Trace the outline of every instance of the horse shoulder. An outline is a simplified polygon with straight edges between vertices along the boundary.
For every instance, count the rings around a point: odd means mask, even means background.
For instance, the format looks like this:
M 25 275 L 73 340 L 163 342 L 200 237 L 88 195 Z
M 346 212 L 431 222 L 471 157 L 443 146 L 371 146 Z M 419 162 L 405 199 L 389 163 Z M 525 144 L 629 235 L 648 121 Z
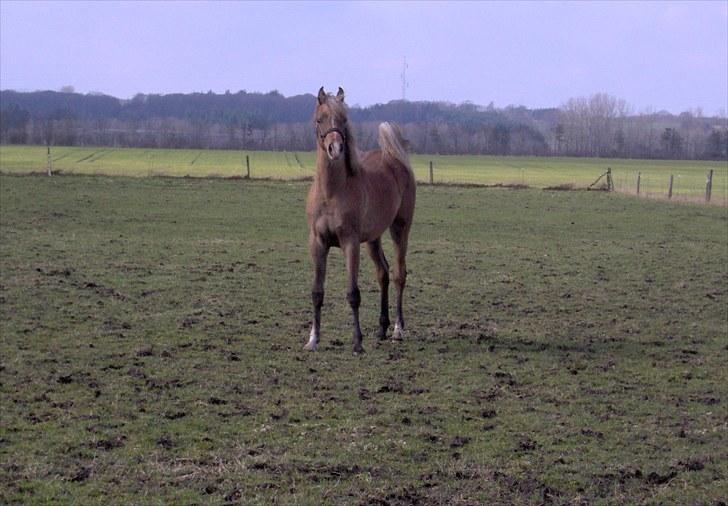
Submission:
M 306 201 L 305 210 L 307 216 L 310 221 L 314 219 L 319 214 L 321 205 L 321 201 L 320 196 L 316 189 L 314 185 L 312 185 L 308 193 Z

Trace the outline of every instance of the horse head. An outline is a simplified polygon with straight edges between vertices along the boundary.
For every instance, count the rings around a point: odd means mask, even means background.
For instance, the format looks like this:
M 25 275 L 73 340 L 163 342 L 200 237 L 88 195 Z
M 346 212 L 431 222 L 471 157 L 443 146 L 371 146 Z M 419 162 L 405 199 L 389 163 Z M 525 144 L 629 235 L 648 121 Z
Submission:
M 345 153 L 347 149 L 349 138 L 349 134 L 347 120 L 347 113 L 344 101 L 344 91 L 340 86 L 336 96 L 326 93 L 323 86 L 321 87 L 318 94 L 318 102 L 314 114 L 314 118 L 316 126 L 317 142 L 320 148 L 324 150 L 330 160 L 335 161 L 339 160 Z

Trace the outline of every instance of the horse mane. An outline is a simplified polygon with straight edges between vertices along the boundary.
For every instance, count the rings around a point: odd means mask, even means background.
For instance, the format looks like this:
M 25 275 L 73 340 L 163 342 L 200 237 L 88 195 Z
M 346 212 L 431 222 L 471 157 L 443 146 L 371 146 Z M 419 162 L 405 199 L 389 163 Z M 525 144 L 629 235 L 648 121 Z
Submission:
M 344 152 L 345 156 L 345 165 L 348 176 L 355 176 L 361 173 L 361 166 L 359 154 L 351 123 L 347 120 L 344 127 L 345 137 L 345 148 Z M 348 118 L 348 110 L 344 102 L 329 94 L 327 103 L 332 113 L 341 118 Z

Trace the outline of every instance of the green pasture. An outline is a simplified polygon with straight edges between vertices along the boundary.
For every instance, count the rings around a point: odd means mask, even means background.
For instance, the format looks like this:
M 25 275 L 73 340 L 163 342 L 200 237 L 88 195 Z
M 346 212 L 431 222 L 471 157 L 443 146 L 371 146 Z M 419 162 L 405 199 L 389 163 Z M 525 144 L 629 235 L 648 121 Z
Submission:
M 704 196 L 707 173 L 713 168 L 713 198 L 724 203 L 728 197 L 728 163 L 720 162 L 669 160 L 600 159 L 594 158 L 537 157 L 455 156 L 413 155 L 411 159 L 418 181 L 429 181 L 429 160 L 433 161 L 434 182 L 454 182 L 492 185 L 501 184 L 523 184 L 537 188 L 543 188 L 570 185 L 576 188 L 585 188 L 595 182 L 607 169 L 611 168 L 616 189 L 626 193 L 636 193 L 637 173 L 641 173 L 640 194 L 656 197 L 667 194 L 670 175 L 673 174 L 673 195 L 675 199 L 692 199 Z
M 569 185 L 582 189 L 593 183 L 608 167 L 612 169 L 614 182 L 618 192 L 636 193 L 637 175 L 641 173 L 640 194 L 657 197 L 667 195 L 670 175 L 673 175 L 673 199 L 699 201 L 704 198 L 707 173 L 713 168 L 713 201 L 728 204 L 728 165 L 724 162 L 533 157 L 451 156 L 413 154 L 411 160 L 417 179 L 422 182 L 429 182 L 429 162 L 433 161 L 433 178 L 436 183 L 454 183 L 492 185 L 508 185 L 519 184 L 539 188 Z M 154 149 L 79 147 L 52 147 L 52 170 L 65 173 L 137 176 L 156 176 L 230 177 L 248 175 L 245 156 L 249 156 L 252 178 L 297 179 L 312 176 L 315 169 L 315 154 L 311 152 L 287 152 Z M 45 146 L 0 146 L 0 171 L 8 173 L 44 172 L 47 167 L 47 154 Z
M 251 178 L 293 179 L 311 176 L 315 166 L 315 154 L 311 152 L 292 152 L 165 149 L 76 147 L 52 147 L 51 152 L 52 170 L 70 174 L 90 174 L 140 177 L 153 176 L 238 177 L 247 175 L 246 155 L 250 158 Z M 40 146 L 0 146 L 0 171 L 12 173 L 44 172 L 47 168 L 47 148 Z
M 420 185 L 409 248 L 405 340 L 377 342 L 378 288 L 371 263 L 363 252 L 360 279 L 365 354 L 352 357 L 344 262 L 338 248 L 329 257 L 320 348 L 314 354 L 302 351 L 311 322 L 310 273 L 303 206 L 309 182 L 79 176 L 24 176 L 0 174 L 0 504 L 38 505 L 285 504 L 298 505 L 525 505 L 724 504 L 728 495 L 728 220 L 727 208 L 638 199 L 619 194 Z M 383 241 L 391 263 L 391 240 Z

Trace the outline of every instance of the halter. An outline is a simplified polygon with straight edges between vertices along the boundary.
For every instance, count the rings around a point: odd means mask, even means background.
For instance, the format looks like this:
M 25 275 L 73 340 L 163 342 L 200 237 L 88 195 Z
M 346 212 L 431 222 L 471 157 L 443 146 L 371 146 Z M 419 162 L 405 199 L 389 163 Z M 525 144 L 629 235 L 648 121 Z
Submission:
M 322 142 L 328 134 L 333 132 L 338 133 L 341 137 L 345 145 L 347 141 L 347 140 L 345 132 L 340 129 L 337 127 L 334 127 L 330 128 L 322 134 L 318 134 Z M 318 130 L 318 125 L 317 127 L 317 132 Z

